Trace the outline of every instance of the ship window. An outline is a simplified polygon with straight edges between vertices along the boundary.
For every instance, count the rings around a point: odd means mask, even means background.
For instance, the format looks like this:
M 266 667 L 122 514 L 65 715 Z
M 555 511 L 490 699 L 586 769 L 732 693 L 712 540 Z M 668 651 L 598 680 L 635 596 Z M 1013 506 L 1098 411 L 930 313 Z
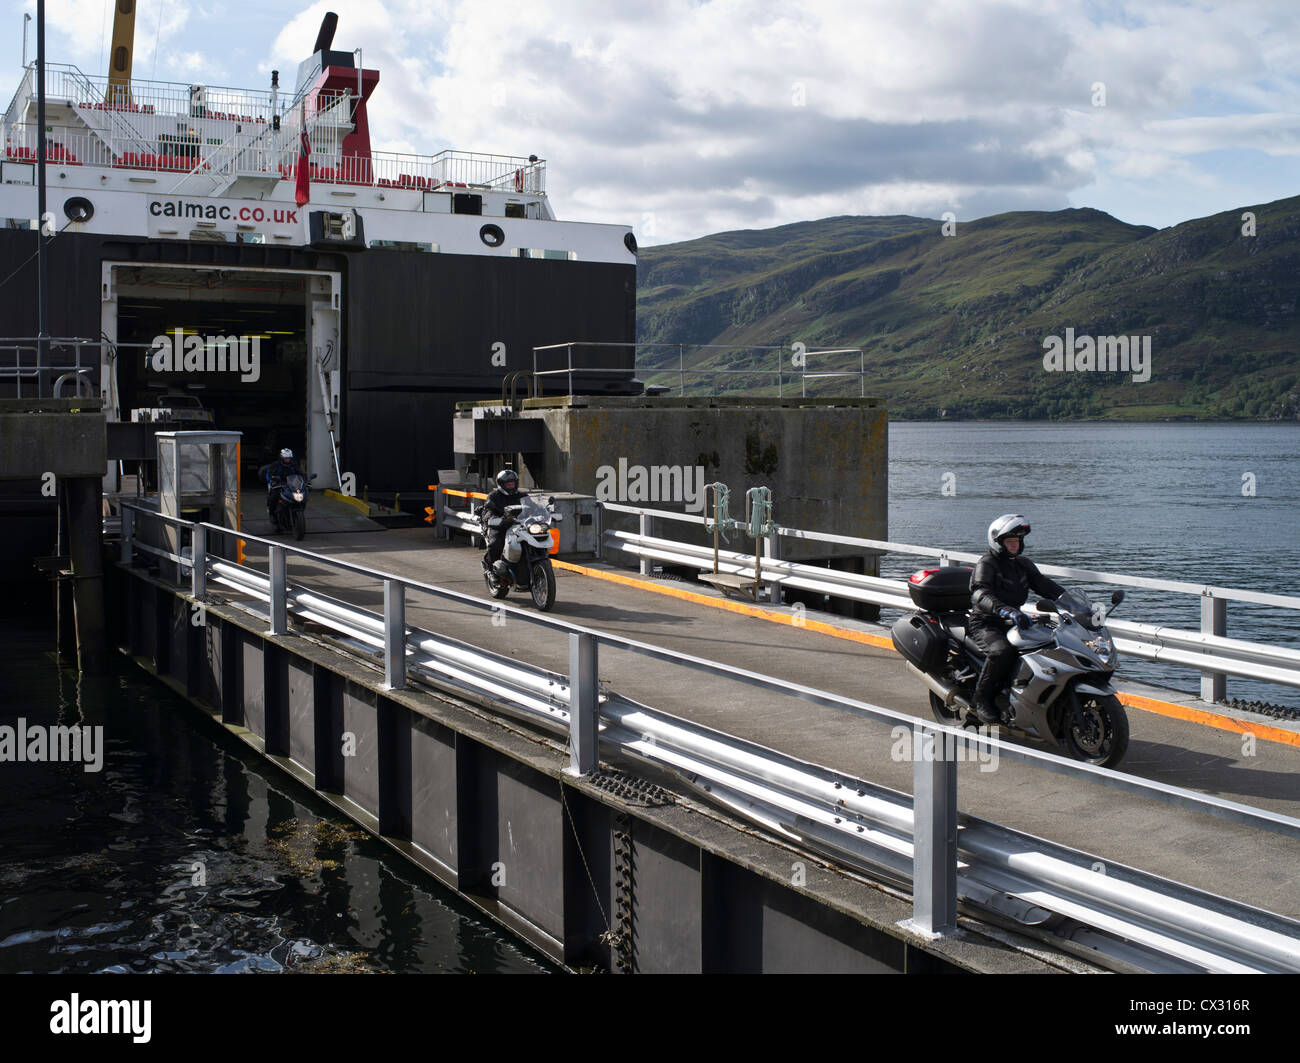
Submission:
M 505 206 L 505 217 L 512 218 L 526 218 L 526 205 L 521 202 L 508 202 Z
M 9 162 L 0 162 L 0 184 L 18 184 L 29 185 L 35 183 L 35 165 L 31 163 Z
M 453 202 L 452 213 L 459 214 L 482 215 L 482 195 L 474 193 L 455 193 L 452 198 Z
M 451 213 L 451 199 L 450 194 L 442 192 L 425 191 L 423 195 L 423 212 Z
M 480 238 L 484 244 L 490 247 L 499 247 L 505 240 L 504 232 L 500 226 L 493 224 L 487 224 L 482 226 L 479 232 Z
M 440 249 L 438 244 L 419 242 L 394 240 L 371 240 L 369 246 L 373 248 L 407 251 L 436 252 Z

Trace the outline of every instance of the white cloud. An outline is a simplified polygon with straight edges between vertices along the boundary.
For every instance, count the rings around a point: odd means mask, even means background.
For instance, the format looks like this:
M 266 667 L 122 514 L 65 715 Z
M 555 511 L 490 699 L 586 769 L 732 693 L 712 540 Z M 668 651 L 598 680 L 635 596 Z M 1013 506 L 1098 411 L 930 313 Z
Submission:
M 1207 154 L 1254 150 L 1281 161 L 1298 153 L 1300 129 L 1294 102 L 1300 87 L 1300 5 L 1247 0 L 1222 5 L 1176 0 L 1123 0 L 1098 6 L 1070 0 L 934 0 L 923 5 L 887 0 L 646 0 L 631 6 L 598 0 L 538 0 L 522 6 L 465 0 L 320 0 L 306 7 L 280 7 L 282 0 L 239 11 L 180 0 L 141 0 L 135 72 L 259 87 L 275 67 L 289 89 L 328 9 L 339 13 L 336 49 L 363 48 L 365 64 L 382 72 L 370 113 L 376 147 L 429 155 L 443 148 L 545 157 L 552 198 L 561 217 L 636 224 L 645 212 L 657 218 L 655 241 L 851 212 L 936 213 L 1092 205 L 1092 195 L 1133 197 L 1126 219 L 1168 224 L 1175 209 L 1208 213 L 1236 205 L 1213 197 L 1239 193 L 1239 183 L 1219 176 Z M 108 0 L 50 0 L 50 22 L 75 61 L 100 70 Z M 1143 179 L 1182 184 L 1154 196 L 1136 191 Z M 1105 107 L 1092 106 L 1097 82 L 1105 86 Z M 254 57 L 236 64 L 237 48 Z

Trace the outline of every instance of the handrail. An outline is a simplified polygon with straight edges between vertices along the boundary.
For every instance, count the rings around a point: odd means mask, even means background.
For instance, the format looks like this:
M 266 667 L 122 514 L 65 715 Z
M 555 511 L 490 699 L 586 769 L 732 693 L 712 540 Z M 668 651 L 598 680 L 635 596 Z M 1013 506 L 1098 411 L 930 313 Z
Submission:
M 1199 631 L 1120 620 L 1107 621 L 1117 636 L 1116 649 L 1135 657 L 1193 669 L 1202 674 L 1202 701 L 1224 701 L 1224 680 L 1229 675 L 1300 688 L 1300 650 L 1225 637 L 1227 601 L 1300 610 L 1300 597 L 1046 564 L 1037 565 L 1042 573 L 1076 580 L 1194 595 L 1202 600 L 1202 625 Z M 899 609 L 912 609 L 906 582 L 781 561 L 775 556 L 764 558 L 765 584 L 778 593 L 783 585 Z M 611 547 L 641 557 L 712 569 L 712 552 L 702 545 L 650 537 L 648 529 L 637 533 L 606 530 L 605 537 Z M 774 544 L 788 538 L 850 546 L 880 552 L 911 554 L 937 558 L 942 564 L 978 561 L 980 554 L 776 526 L 769 540 Z M 706 518 L 671 511 L 600 501 L 599 508 L 649 519 L 704 524 Z M 721 558 L 731 572 L 753 571 L 754 555 L 725 551 Z
M 619 369 L 595 366 L 574 367 L 574 347 L 631 349 L 634 363 L 638 349 L 662 347 L 677 348 L 679 356 L 678 376 L 681 397 L 686 397 L 686 376 L 713 377 L 731 375 L 776 377 L 778 397 L 785 397 L 784 385 L 787 378 L 799 377 L 800 383 L 800 397 L 806 397 L 806 380 L 811 379 L 854 377 L 859 379 L 859 398 L 865 398 L 865 353 L 863 348 L 809 348 L 804 345 L 694 344 L 658 342 L 600 342 L 571 341 L 533 347 L 533 372 L 536 377 L 567 375 L 569 394 L 573 395 L 573 374 L 584 372 L 621 372 L 634 379 L 638 372 L 657 373 L 673 373 L 671 368 L 632 367 Z M 686 369 L 683 352 L 688 345 L 694 350 L 779 351 L 776 369 Z M 859 366 L 857 370 L 810 371 L 807 358 L 841 354 L 858 355 Z M 567 353 L 567 366 L 560 369 L 538 370 L 538 353 L 565 349 Z M 783 366 L 783 357 L 787 352 L 793 356 L 790 369 Z
M 798 835 L 805 845 L 851 866 L 880 868 L 912 882 L 916 927 L 922 934 L 953 930 L 958 898 L 1005 915 L 998 896 L 1032 891 L 1037 905 L 1087 921 L 1128 949 L 1142 947 L 1174 969 L 1239 970 L 1300 970 L 1300 923 L 1125 867 L 1105 875 L 1089 874 L 1088 855 L 964 815 L 957 840 L 955 749 L 974 747 L 987 753 L 1299 840 L 1300 820 L 966 732 L 876 705 L 553 618 L 214 524 L 188 522 L 127 501 L 133 519 L 123 522 L 123 562 L 130 563 L 135 515 L 190 527 L 192 536 L 191 596 L 203 601 L 209 575 L 268 603 L 272 635 L 289 635 L 288 611 L 335 628 L 370 651 L 384 649 L 386 685 L 399 689 L 413 667 L 425 681 L 457 690 L 473 690 L 556 731 L 567 725 L 576 762 L 586 733 L 594 740 L 599 719 L 608 751 L 672 769 L 735 811 Z M 915 742 L 933 743 L 938 757 L 914 757 L 914 795 L 907 797 L 597 689 L 595 647 L 603 644 L 908 730 Z M 408 590 L 510 616 L 569 637 L 572 666 L 566 677 L 406 625 L 404 599 Z M 382 616 L 289 582 L 287 556 L 383 582 L 385 606 Z M 267 546 L 269 571 L 208 556 L 207 541 L 214 535 Z M 583 772 L 599 765 L 590 748 Z M 958 849 L 970 866 L 958 873 Z

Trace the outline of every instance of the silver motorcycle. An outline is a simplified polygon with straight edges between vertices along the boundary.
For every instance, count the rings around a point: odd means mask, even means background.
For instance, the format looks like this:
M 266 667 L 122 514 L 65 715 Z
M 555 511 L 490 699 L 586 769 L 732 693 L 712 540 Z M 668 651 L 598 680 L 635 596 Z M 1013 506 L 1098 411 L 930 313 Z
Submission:
M 1094 604 L 1080 591 L 1070 589 L 1055 602 L 1039 600 L 1036 608 L 1046 615 L 1034 618 L 1029 628 L 1011 627 L 1005 638 L 1020 654 L 1009 689 L 998 692 L 995 702 L 1005 727 L 1013 733 L 1053 743 L 1077 760 L 1112 768 L 1124 757 L 1129 741 L 1129 720 L 1111 682 L 1119 657 L 1104 621 L 1124 598 L 1123 590 L 1112 593 L 1110 610 Z M 908 582 L 910 597 L 920 608 L 897 621 L 891 631 L 892 642 L 913 673 L 929 688 L 932 712 L 941 723 L 962 726 L 980 726 L 973 707 L 975 685 L 985 657 L 968 635 L 966 610 L 970 608 L 970 569 L 953 566 L 915 572 Z

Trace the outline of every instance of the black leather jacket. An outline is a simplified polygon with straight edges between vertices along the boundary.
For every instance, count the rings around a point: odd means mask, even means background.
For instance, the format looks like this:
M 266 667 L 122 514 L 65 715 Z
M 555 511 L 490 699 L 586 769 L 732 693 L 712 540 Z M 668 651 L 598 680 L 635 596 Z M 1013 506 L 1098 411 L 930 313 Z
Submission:
M 1064 588 L 1042 574 L 1032 562 L 1019 555 L 996 555 L 991 552 L 986 554 L 977 562 L 972 579 L 972 607 L 969 618 L 974 621 L 985 621 L 996 616 L 1002 608 L 1020 609 L 1027 601 L 1031 588 L 1042 597 L 1056 599 L 1064 593 Z
M 503 534 L 503 529 L 501 525 L 489 526 L 487 522 L 489 517 L 499 517 L 504 516 L 506 507 L 519 504 L 525 493 L 517 490 L 509 492 L 499 487 L 489 493 L 480 513 L 483 526 L 488 536 L 495 536 Z

